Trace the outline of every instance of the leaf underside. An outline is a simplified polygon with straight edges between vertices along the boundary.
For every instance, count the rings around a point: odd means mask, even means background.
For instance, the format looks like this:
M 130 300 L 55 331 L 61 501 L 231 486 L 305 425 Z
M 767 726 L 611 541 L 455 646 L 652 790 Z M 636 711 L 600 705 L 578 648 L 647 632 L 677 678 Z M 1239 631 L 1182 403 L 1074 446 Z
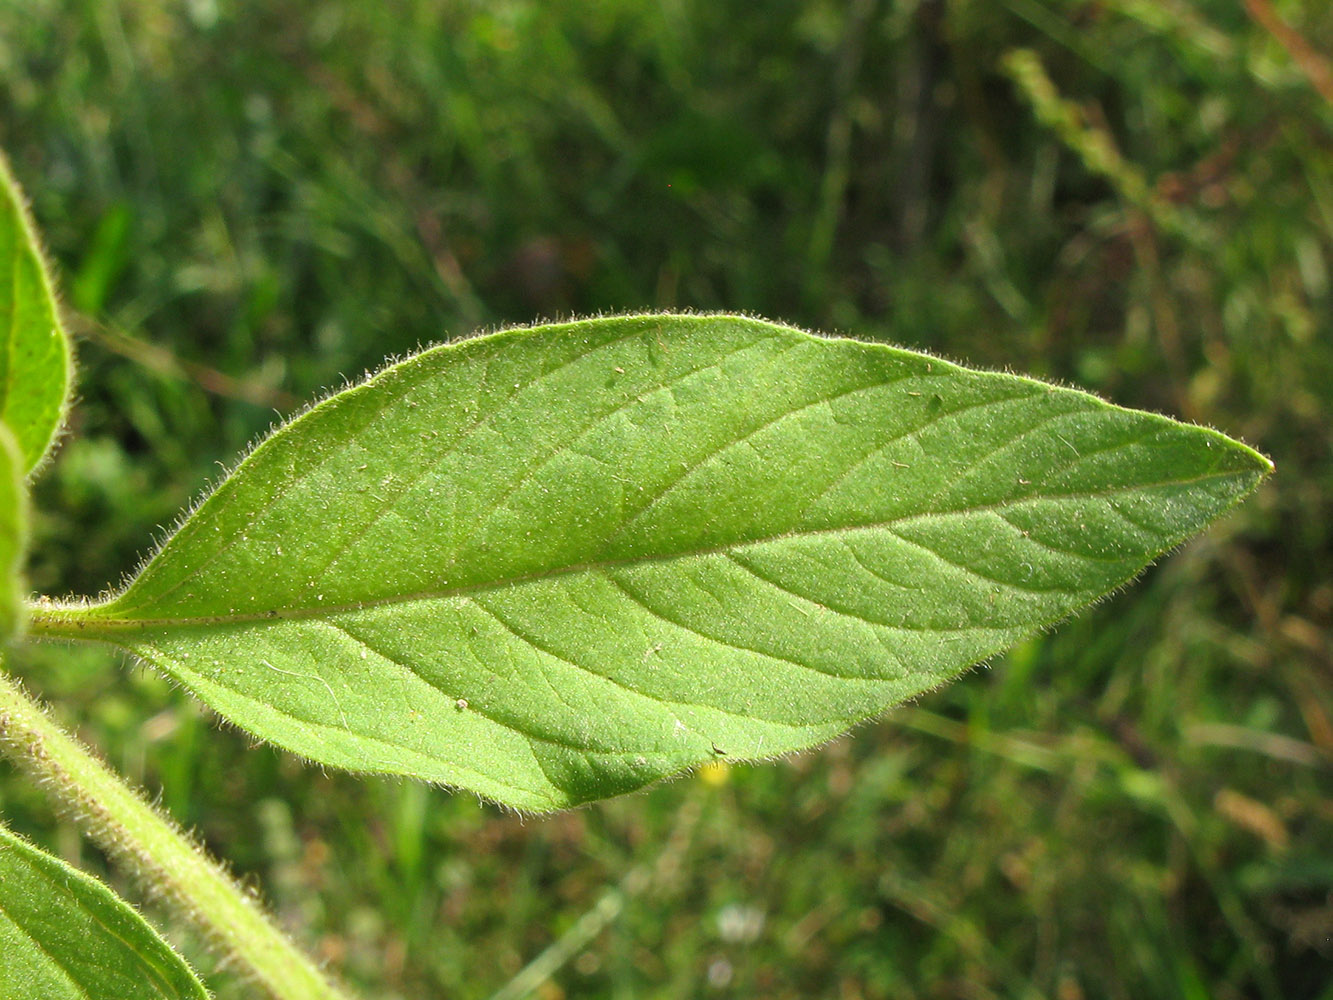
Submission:
M 206 992 L 187 966 L 137 914 L 103 885 L 0 828 L 0 1000 L 204 1000 Z
M 21 457 L 22 472 L 26 474 L 41 462 L 64 419 L 70 380 L 70 347 L 60 323 L 51 284 L 17 185 L 0 155 L 0 415 L 14 435 Z
M 39 610 L 46 633 L 107 640 L 166 670 L 234 724 L 325 764 L 443 781 L 523 809 L 544 810 L 623 793 L 715 757 L 763 758 L 813 746 L 942 682 L 1114 589 L 1246 495 L 1271 468 L 1265 458 L 1222 435 L 1020 377 L 975 371 L 887 346 L 824 338 L 744 317 L 663 315 L 613 318 L 511 331 L 428 350 L 321 404 L 270 437 L 202 504 L 121 594 L 99 605 Z

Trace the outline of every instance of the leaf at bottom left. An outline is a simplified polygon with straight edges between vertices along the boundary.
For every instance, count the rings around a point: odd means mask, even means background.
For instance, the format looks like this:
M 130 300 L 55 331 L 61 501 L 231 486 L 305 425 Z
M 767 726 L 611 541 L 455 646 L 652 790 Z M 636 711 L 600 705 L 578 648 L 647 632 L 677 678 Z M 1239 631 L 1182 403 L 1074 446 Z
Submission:
M 0 826 L 0 1000 L 190 1000 L 206 1000 L 207 992 L 181 957 L 127 904 L 104 885 L 37 848 Z

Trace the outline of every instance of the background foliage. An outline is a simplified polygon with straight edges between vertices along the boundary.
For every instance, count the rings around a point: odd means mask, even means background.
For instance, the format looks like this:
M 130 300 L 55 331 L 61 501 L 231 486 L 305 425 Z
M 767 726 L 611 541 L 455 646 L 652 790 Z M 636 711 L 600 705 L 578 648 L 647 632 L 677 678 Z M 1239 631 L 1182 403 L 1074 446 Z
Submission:
M 1279 473 L 1244 509 L 1115 598 L 959 683 L 817 753 L 765 768 L 714 768 L 639 796 L 535 822 L 422 786 L 320 773 L 217 727 L 163 682 L 94 649 L 27 649 L 13 663 L 31 686 L 267 895 L 303 938 L 371 997 L 490 997 L 553 940 L 570 960 L 530 979 L 538 997 L 1333 997 L 1333 588 L 1328 575 L 1332 505 L 1333 7 L 1299 0 L 776 0 L 763 10 L 727 0 L 265 3 L 188 0 L 0 0 L 0 134 L 56 261 L 79 344 L 81 396 L 66 443 L 38 483 L 30 582 L 40 593 L 98 592 L 132 566 L 149 538 L 279 413 L 396 353 L 485 325 L 639 308 L 739 309 L 1077 383 L 1120 402 L 1208 422 L 1270 454 Z M 0 805 L 15 827 L 97 870 L 72 828 L 7 771 L 0 774 Z

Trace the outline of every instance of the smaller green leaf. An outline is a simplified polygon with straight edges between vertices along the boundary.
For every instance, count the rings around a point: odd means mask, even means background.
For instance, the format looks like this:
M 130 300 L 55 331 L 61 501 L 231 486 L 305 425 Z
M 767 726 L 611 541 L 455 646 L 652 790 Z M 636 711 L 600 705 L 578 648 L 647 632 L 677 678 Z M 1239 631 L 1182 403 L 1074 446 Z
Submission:
M 24 613 L 21 572 L 26 530 L 25 505 L 25 493 L 21 470 L 21 457 L 10 430 L 0 420 L 0 642 L 7 640 L 20 630 Z
M 19 188 L 4 158 L 0 155 L 0 417 L 11 427 L 22 457 L 21 472 L 25 474 L 38 466 L 50 447 L 66 413 L 72 362 L 68 340 L 61 326 L 52 285 L 38 247 L 36 234 Z
M 183 959 L 127 904 L 99 882 L 38 849 L 0 826 L 0 1000 L 160 1000 L 164 998 L 204 998 L 208 995 Z

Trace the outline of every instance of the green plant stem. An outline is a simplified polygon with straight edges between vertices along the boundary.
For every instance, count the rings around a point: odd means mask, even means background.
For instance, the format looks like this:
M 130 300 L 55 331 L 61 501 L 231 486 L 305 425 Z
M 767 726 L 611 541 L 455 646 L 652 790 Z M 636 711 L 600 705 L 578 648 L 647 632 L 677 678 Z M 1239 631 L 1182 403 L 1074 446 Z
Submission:
M 224 870 L 89 750 L 61 730 L 21 688 L 15 679 L 0 671 L 0 750 L 73 815 L 83 830 L 119 863 L 129 869 L 152 893 L 163 896 L 180 916 L 205 937 L 213 949 L 275 1000 L 345 1000 L 346 995 L 329 981 L 308 956 L 301 952 Z

